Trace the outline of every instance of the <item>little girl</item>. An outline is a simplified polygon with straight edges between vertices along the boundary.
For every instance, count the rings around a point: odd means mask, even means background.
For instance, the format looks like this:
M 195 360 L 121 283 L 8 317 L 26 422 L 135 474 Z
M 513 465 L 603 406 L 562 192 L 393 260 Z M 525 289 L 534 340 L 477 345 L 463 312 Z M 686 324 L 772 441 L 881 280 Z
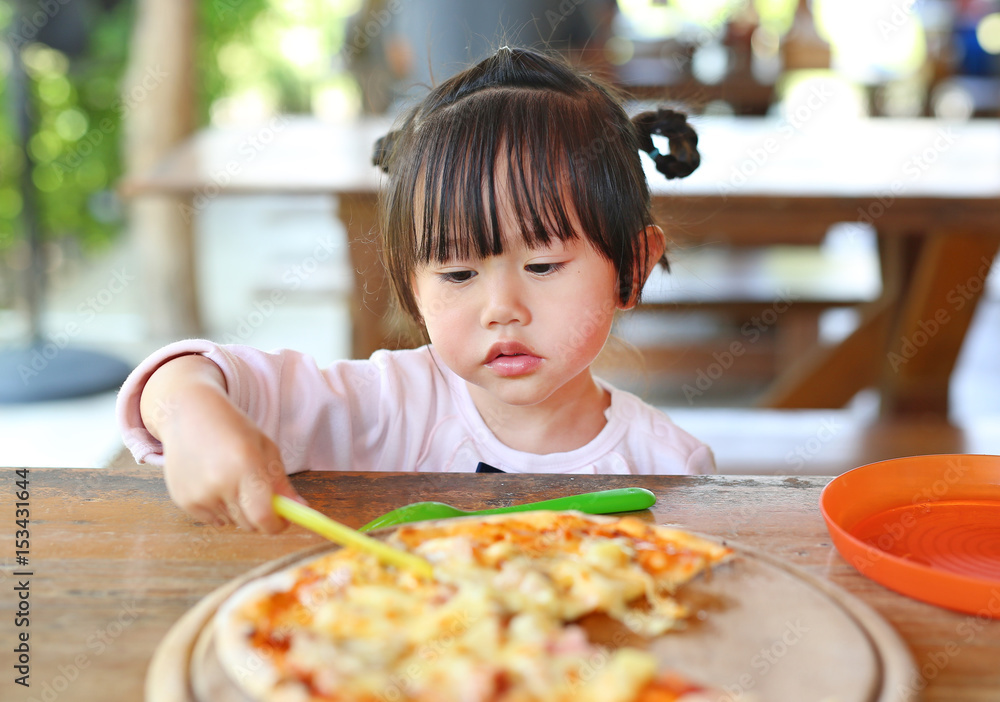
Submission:
M 382 207 L 385 262 L 398 304 L 421 328 L 430 343 L 417 349 L 375 352 L 369 360 L 341 361 L 321 370 L 312 359 L 289 349 L 271 353 L 195 340 L 171 344 L 144 361 L 123 385 L 117 409 L 125 441 L 138 461 L 164 465 L 166 483 L 173 500 L 197 519 L 269 532 L 285 526 L 269 507 L 274 492 L 297 498 L 286 474 L 304 470 L 337 470 L 690 474 L 714 472 L 712 452 L 655 408 L 593 377 L 589 368 L 608 339 L 615 312 L 633 307 L 652 267 L 664 260 L 665 234 L 652 222 L 649 192 L 638 151 L 647 151 L 666 178 L 686 176 L 698 166 L 697 137 L 682 115 L 665 110 L 629 119 L 618 100 L 600 83 L 541 53 L 506 48 L 439 86 L 376 146 L 375 162 L 389 174 Z M 669 138 L 669 154 L 653 146 L 652 133 Z

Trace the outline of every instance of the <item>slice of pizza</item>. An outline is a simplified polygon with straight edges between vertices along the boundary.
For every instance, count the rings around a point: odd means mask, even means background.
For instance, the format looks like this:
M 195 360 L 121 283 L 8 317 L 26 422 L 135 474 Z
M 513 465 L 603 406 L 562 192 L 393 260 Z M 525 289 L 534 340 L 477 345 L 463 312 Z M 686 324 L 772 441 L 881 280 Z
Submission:
M 532 512 L 523 514 L 407 525 L 390 534 L 387 542 L 423 556 L 435 566 L 433 581 L 382 564 L 367 554 L 344 548 L 244 589 L 221 609 L 215 623 L 218 655 L 229 677 L 255 700 L 336 700 L 366 702 L 482 702 L 665 702 L 696 699 L 711 692 L 674 673 L 659 671 L 656 659 L 633 640 L 658 636 L 681 626 L 689 612 L 676 596 L 679 587 L 729 557 L 731 550 L 713 541 L 628 518 L 603 518 L 565 512 Z M 598 641 L 588 623 L 603 619 L 617 624 L 617 632 Z

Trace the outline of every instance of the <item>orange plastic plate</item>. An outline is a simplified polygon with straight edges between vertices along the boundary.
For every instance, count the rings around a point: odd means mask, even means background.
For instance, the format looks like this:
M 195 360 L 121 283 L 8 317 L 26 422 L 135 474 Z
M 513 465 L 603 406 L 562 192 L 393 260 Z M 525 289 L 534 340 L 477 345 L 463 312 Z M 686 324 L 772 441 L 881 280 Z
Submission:
M 888 460 L 859 467 L 832 480 L 823 491 L 819 506 L 838 552 L 862 574 L 902 594 L 943 607 L 980 616 L 1000 618 L 1000 455 L 922 455 Z

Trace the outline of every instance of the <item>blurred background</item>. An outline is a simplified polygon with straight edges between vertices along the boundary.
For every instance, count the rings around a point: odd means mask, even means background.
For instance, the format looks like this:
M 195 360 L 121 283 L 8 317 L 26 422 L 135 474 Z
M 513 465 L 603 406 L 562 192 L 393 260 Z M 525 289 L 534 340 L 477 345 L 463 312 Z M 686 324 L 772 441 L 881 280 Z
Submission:
M 460 0 L 7 0 L 0 6 L 0 313 L 0 347 L 7 350 L 8 387 L 17 395 L 0 404 L 0 465 L 126 465 L 112 417 L 117 377 L 161 344 L 187 336 L 308 351 L 321 363 L 351 356 L 351 263 L 335 200 L 315 192 L 244 197 L 215 192 L 187 206 L 123 197 L 122 181 L 153 168 L 188 138 L 214 130 L 249 130 L 263 139 L 295 119 L 335 126 L 398 114 L 435 84 L 506 43 L 554 50 L 623 89 L 638 110 L 648 101 L 680 105 L 696 118 L 779 117 L 819 88 L 833 97 L 826 113 L 837 120 L 917 119 L 996 122 L 1000 108 L 1000 0 L 571 0 L 483 2 Z M 619 343 L 603 364 L 603 374 L 668 410 L 680 423 L 716 447 L 721 472 L 841 472 L 863 460 L 945 449 L 1000 453 L 1000 366 L 995 349 L 1000 339 L 1000 293 L 992 273 L 953 374 L 948 416 L 889 426 L 880 422 L 877 391 L 861 393 L 843 407 L 789 412 L 754 408 L 781 364 L 780 357 L 729 372 L 696 395 L 683 390 L 705 365 L 707 342 L 734 320 L 678 306 L 676 314 L 622 323 Z M 880 288 L 876 237 L 853 222 L 849 230 L 834 226 L 809 247 L 769 247 L 767 265 L 812 271 L 834 261 L 833 278 L 852 280 L 859 300 Z M 751 279 L 760 272 L 760 250 L 677 245 L 676 287 L 719 274 Z M 106 380 L 71 397 L 21 395 L 75 349 L 95 371 L 66 372 Z M 193 260 L 175 264 L 174 286 L 153 280 L 146 267 L 157 239 L 190 238 Z M 819 334 L 844 336 L 858 321 L 850 305 L 831 305 L 817 321 Z M 651 337 L 668 337 L 670 348 L 642 359 L 640 347 Z M 289 277 L 304 260 L 309 270 Z

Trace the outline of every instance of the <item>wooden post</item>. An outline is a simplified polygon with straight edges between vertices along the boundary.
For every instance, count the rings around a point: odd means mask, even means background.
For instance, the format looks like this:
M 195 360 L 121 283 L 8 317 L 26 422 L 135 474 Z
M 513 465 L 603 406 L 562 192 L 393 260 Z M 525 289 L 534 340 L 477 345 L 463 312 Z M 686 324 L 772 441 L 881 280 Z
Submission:
M 885 357 L 888 371 L 882 374 L 882 415 L 887 416 L 930 414 L 940 416 L 947 415 L 949 408 L 949 382 L 978 303 L 982 296 L 993 261 L 1000 249 L 1000 238 L 978 232 L 952 231 L 946 234 L 935 232 L 922 240 L 909 284 L 912 288 L 892 330 Z
M 124 156 L 127 173 L 137 174 L 149 171 L 170 151 L 193 132 L 195 125 L 195 77 L 194 64 L 195 26 L 195 0 L 138 0 L 132 37 L 130 63 L 123 85 L 124 121 Z M 194 263 L 193 226 L 186 198 L 145 194 L 129 203 L 129 229 L 138 246 L 145 293 L 145 310 L 148 321 L 148 334 L 155 339 L 195 336 L 200 330 Z

